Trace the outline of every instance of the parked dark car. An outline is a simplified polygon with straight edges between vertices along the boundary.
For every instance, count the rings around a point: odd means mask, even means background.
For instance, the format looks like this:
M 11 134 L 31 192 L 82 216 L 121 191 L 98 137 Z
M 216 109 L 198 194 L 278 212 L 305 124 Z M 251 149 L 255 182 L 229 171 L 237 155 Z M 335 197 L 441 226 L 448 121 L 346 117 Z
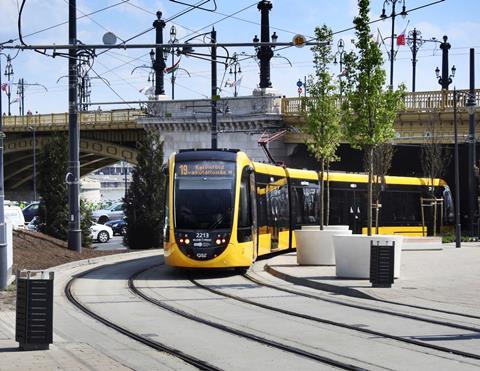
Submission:
M 22 210 L 23 216 L 24 214 L 25 223 L 27 223 L 31 221 L 34 217 L 38 216 L 39 212 L 39 202 L 32 202 L 24 208 Z
M 127 223 L 125 219 L 123 218 L 119 220 L 109 221 L 104 224 L 112 228 L 114 236 L 115 235 L 120 235 L 122 236 L 126 234 Z

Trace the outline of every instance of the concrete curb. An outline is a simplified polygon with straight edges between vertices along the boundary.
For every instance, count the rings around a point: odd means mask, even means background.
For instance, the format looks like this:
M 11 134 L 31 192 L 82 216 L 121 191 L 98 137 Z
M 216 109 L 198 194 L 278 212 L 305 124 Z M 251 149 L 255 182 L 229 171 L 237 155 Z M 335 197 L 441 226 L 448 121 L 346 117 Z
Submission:
M 61 272 L 83 266 L 89 266 L 108 261 L 108 263 L 114 263 L 125 260 L 133 259 L 155 255 L 156 252 L 159 255 L 163 255 L 163 249 L 147 249 L 149 250 L 144 250 L 108 255 L 98 257 L 75 261 L 67 263 L 57 266 L 46 269 L 46 271 L 50 271 Z
M 378 299 L 361 291 L 354 289 L 346 287 L 340 287 L 335 285 L 309 280 L 293 276 L 280 271 L 273 268 L 268 263 L 264 267 L 265 271 L 275 277 L 280 279 L 294 284 L 311 288 L 318 290 L 330 292 L 347 296 L 360 298 L 365 299 L 374 300 L 378 300 Z

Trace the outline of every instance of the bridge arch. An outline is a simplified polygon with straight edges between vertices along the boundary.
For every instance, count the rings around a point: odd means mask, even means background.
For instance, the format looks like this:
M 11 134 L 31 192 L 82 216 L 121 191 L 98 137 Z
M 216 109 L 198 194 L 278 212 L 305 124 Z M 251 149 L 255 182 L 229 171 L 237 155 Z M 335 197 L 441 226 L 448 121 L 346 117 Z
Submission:
M 29 188 L 30 184 L 33 180 L 33 137 L 25 137 L 12 140 L 6 140 L 4 146 L 4 165 L 5 169 L 4 173 L 5 189 L 11 191 L 15 191 L 24 188 Z M 119 161 L 126 161 L 132 164 L 136 164 L 138 151 L 135 149 L 117 144 L 90 139 L 80 138 L 80 175 L 83 176 L 95 170 L 112 164 Z M 43 136 L 37 136 L 35 139 L 36 152 L 38 156 L 40 150 L 51 143 L 53 137 Z M 38 173 L 38 161 L 37 163 L 37 175 Z

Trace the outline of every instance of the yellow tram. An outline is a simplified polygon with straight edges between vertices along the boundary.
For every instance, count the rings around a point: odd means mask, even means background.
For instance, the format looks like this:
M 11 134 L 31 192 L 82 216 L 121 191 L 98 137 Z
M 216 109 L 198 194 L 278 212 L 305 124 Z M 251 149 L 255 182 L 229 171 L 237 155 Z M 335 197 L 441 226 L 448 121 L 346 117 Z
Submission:
M 166 264 L 176 267 L 202 268 L 249 267 L 258 256 L 296 248 L 294 231 L 302 226 L 319 224 L 319 201 L 320 185 L 317 171 L 301 170 L 250 161 L 246 154 L 237 150 L 199 150 L 182 150 L 172 155 L 168 163 L 165 211 L 164 252 Z M 386 177 L 386 188 L 382 193 L 382 207 L 379 220 L 379 232 L 413 235 L 421 235 L 425 233 L 421 215 L 421 200 L 429 195 L 429 181 L 423 178 L 403 177 Z M 366 190 L 367 176 L 362 174 L 330 173 L 330 199 L 329 224 L 349 224 L 355 233 L 366 233 Z M 442 179 L 434 179 L 435 195 L 442 199 L 442 222 L 448 224 L 453 219 L 453 205 L 450 190 Z

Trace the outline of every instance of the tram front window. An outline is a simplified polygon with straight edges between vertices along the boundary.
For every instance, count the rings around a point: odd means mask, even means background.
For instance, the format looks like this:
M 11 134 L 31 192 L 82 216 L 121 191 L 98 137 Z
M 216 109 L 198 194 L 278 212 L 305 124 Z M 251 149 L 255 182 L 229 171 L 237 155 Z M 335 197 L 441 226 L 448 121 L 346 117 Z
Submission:
M 230 229 L 232 225 L 233 213 L 234 185 L 234 163 L 215 161 L 197 161 L 193 162 L 187 162 L 176 165 L 175 174 L 175 192 L 174 196 L 175 208 L 175 225 L 176 229 L 201 229 L 205 230 L 222 229 Z

